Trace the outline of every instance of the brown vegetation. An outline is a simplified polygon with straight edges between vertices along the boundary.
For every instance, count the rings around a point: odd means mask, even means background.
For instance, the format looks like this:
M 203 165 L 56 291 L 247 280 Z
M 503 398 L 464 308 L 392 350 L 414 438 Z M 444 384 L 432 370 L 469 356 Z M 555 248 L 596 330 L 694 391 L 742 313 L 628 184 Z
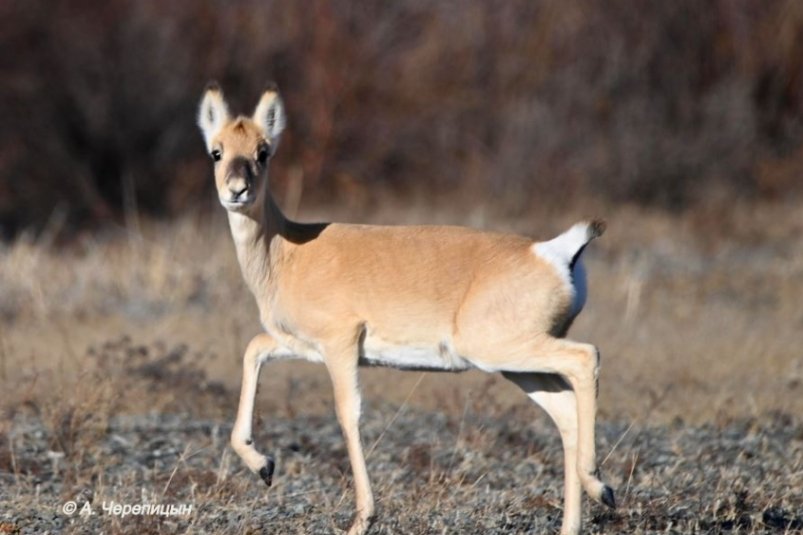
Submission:
M 378 190 L 435 192 L 492 199 L 522 213 L 556 202 L 566 204 L 590 197 L 685 208 L 713 198 L 776 197 L 800 191 L 803 89 L 803 7 L 794 0 L 723 2 L 582 2 L 425 2 L 414 0 L 369 5 L 342 0 L 306 2 L 123 1 L 31 2 L 5 2 L 0 9 L 0 45 L 6 51 L 0 97 L 0 233 L 7 237 L 27 228 L 123 219 L 127 213 L 172 214 L 210 199 L 209 171 L 193 121 L 196 103 L 207 79 L 218 78 L 236 104 L 252 102 L 267 79 L 276 79 L 286 96 L 291 124 L 273 172 L 278 186 L 327 199 L 334 193 L 357 206 L 371 205 Z
M 211 220 L 197 213 L 171 224 L 147 223 L 125 235 L 84 237 L 71 248 L 54 248 L 26 237 L 0 249 L 0 411 L 0 497 L 9 529 L 123 533 L 256 532 L 266 527 L 287 533 L 330 533 L 349 524 L 348 461 L 335 419 L 326 372 L 318 365 L 291 361 L 272 364 L 263 370 L 255 439 L 279 458 L 275 486 L 269 491 L 233 457 L 226 442 L 235 411 L 242 353 L 248 339 L 258 331 L 255 306 L 241 278 L 221 209 Z M 802 214 L 792 203 L 738 210 L 728 218 L 729 236 L 699 233 L 705 222 L 658 215 L 630 207 L 594 211 L 609 214 L 609 231 L 586 252 L 591 298 L 570 335 L 597 343 L 604 354 L 600 387 L 599 449 L 603 470 L 622 497 L 619 512 L 610 515 L 590 505 L 584 518 L 591 532 L 794 532 L 803 526 L 799 486 L 803 369 L 801 346 Z M 470 372 L 458 375 L 362 370 L 366 444 L 381 517 L 376 533 L 506 532 L 555 532 L 560 512 L 561 457 L 557 433 L 547 417 L 499 376 Z M 405 223 L 448 221 L 548 237 L 573 222 L 578 214 L 545 213 L 525 219 L 479 209 L 461 214 L 386 200 L 379 211 L 356 220 Z M 88 520 L 64 515 L 59 508 L 68 500 L 84 501 L 92 502 L 194 504 L 194 513 L 185 517 L 99 515 Z M 302 219 L 355 220 L 344 211 L 300 214 Z
M 700 223 L 623 207 L 609 213 L 609 231 L 588 250 L 590 301 L 571 331 L 573 338 L 597 342 L 603 355 L 600 407 L 603 416 L 669 422 L 677 418 L 701 423 L 774 411 L 802 414 L 803 365 L 799 353 L 803 309 L 800 305 L 803 264 L 799 236 L 803 226 L 803 214 L 792 205 L 772 205 L 737 211 L 728 224 L 731 237 L 711 234 L 700 240 Z M 255 304 L 242 280 L 221 208 L 211 220 L 202 215 L 187 216 L 174 224 L 147 224 L 127 237 L 88 237 L 71 249 L 54 249 L 24 238 L 0 250 L 0 358 L 0 372 L 8 385 L 26 385 L 44 393 L 81 370 L 84 350 L 126 333 L 139 345 L 165 341 L 214 355 L 203 369 L 233 388 L 239 383 L 241 352 L 259 328 Z M 519 232 L 537 237 L 551 236 L 574 222 L 579 215 L 551 213 L 524 219 L 477 209 L 461 215 L 387 201 L 375 215 L 356 219 L 345 212 L 306 212 L 301 218 L 381 222 L 447 222 Z M 279 361 L 263 379 L 270 414 L 330 411 L 330 392 L 325 373 L 317 365 Z M 449 402 L 451 392 L 471 387 L 516 404 L 522 401 L 518 391 L 484 374 L 467 373 L 456 376 L 428 374 L 410 401 L 421 408 L 460 411 Z M 400 404 L 418 378 L 416 374 L 366 369 L 366 391 Z M 294 397 L 293 408 L 283 401 L 286 396 Z M 386 389 L 389 378 L 398 388 Z
M 247 532 L 330 533 L 348 525 L 351 508 L 347 457 L 334 415 L 326 372 L 318 365 L 290 362 L 270 364 L 263 372 L 255 439 L 279 461 L 274 487 L 269 490 L 232 455 L 226 441 L 236 407 L 241 355 L 248 339 L 258 328 L 254 306 L 241 278 L 223 218 L 192 216 L 173 224 L 147 224 L 124 239 L 86 239 L 72 250 L 55 249 L 23 239 L 0 250 L 0 389 L 4 392 L 0 425 L 0 497 L 8 530 L 131 533 Z M 609 231 L 587 251 L 591 299 L 571 333 L 576 339 L 593 340 L 603 351 L 600 399 L 599 448 L 603 470 L 617 488 L 621 508 L 612 514 L 590 505 L 584 519 L 591 533 L 721 532 L 788 533 L 803 529 L 800 487 L 802 387 L 800 286 L 803 274 L 799 236 L 803 222 L 796 207 L 774 204 L 731 219 L 734 237 L 700 243 L 697 224 L 629 208 L 611 213 Z M 555 532 L 560 516 L 561 455 L 558 435 L 551 422 L 514 387 L 497 376 L 471 372 L 459 375 L 414 373 L 363 369 L 365 442 L 381 515 L 375 533 L 510 532 Z M 384 203 L 381 218 L 398 222 L 444 220 L 549 236 L 577 217 L 569 214 L 526 220 L 479 213 L 457 215 Z M 101 513 L 102 502 L 194 504 L 188 516 L 115 516 Z M 60 509 L 66 501 L 90 502 L 98 514 L 91 518 L 65 515 Z M 304 213 L 303 219 L 348 219 L 344 213 Z

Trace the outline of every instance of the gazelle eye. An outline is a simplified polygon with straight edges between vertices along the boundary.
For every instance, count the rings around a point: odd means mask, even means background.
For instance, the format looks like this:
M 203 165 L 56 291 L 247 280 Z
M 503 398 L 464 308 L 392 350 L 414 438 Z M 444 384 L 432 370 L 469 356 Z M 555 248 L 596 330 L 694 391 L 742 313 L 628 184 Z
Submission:
M 264 164 L 267 160 L 270 155 L 270 151 L 268 147 L 264 147 L 260 148 L 258 153 L 257 158 L 260 164 Z
M 220 150 L 216 149 L 213 149 L 210 154 L 212 158 L 215 162 L 220 161 L 222 154 Z

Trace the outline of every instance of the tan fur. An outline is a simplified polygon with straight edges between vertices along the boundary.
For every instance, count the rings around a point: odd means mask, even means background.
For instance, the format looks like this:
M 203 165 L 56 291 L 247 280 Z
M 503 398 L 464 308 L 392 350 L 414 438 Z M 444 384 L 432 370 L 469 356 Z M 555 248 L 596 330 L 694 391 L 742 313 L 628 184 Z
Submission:
M 275 150 L 284 122 L 283 107 L 275 89 L 264 92 L 253 118 L 230 118 L 220 90 L 212 87 L 204 96 L 198 118 L 210 151 L 219 151 L 220 160 L 215 163 L 215 178 L 220 200 L 229 211 L 230 225 L 243 275 L 256 299 L 265 332 L 256 336 L 246 351 L 239 411 L 232 435 L 232 446 L 253 471 L 262 471 L 269 461 L 251 445 L 252 413 L 260 364 L 271 359 L 300 357 L 324 362 L 332 379 L 338 419 L 342 426 L 354 474 L 357 514 L 349 533 L 358 534 L 366 531 L 375 508 L 359 436 L 359 394 L 356 370 L 369 345 L 386 349 L 393 360 L 406 350 L 420 350 L 425 362 L 456 370 L 471 366 L 490 371 L 501 371 L 524 390 L 555 419 L 564 441 L 566 480 L 563 533 L 577 533 L 580 528 L 580 485 L 594 498 L 600 500 L 606 488 L 595 476 L 594 427 L 598 355 L 595 347 L 561 338 L 571 321 L 572 292 L 550 262 L 534 253 L 532 240 L 518 236 L 442 226 L 391 227 L 338 224 L 299 224 L 286 219 L 270 197 L 266 164 L 258 161 L 260 149 Z M 226 114 L 222 125 L 210 120 Z

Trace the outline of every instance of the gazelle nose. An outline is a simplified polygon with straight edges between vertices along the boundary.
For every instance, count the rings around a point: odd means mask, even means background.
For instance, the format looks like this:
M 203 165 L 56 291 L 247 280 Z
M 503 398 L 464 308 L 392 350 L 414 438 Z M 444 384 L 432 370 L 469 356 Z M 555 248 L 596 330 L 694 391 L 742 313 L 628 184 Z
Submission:
M 247 181 L 239 179 L 241 180 L 235 180 L 229 181 L 228 186 L 229 191 L 233 199 L 238 199 L 246 193 L 248 189 Z

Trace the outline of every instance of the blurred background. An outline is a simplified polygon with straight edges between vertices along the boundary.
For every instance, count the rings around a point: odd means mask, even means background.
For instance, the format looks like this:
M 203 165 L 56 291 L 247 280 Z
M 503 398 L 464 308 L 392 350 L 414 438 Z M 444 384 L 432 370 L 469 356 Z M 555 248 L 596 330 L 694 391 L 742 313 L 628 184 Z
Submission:
M 803 186 L 803 4 L 795 0 L 762 0 L 642 2 L 634 0 L 588 1 L 442 1 L 402 0 L 386 3 L 333 0 L 304 2 L 195 0 L 28 1 L 0 3 L 0 46 L 3 50 L 0 96 L 0 236 L 9 240 L 25 229 L 40 231 L 48 225 L 62 233 L 126 220 L 126 214 L 162 218 L 213 205 L 211 171 L 195 122 L 196 105 L 208 79 L 220 81 L 235 111 L 250 114 L 266 81 L 278 81 L 288 106 L 289 126 L 273 168 L 273 181 L 280 200 L 289 188 L 306 206 L 327 201 L 357 209 L 371 207 L 383 193 L 494 205 L 514 214 L 586 202 L 627 203 L 675 213 L 800 195 Z
M 461 224 L 548 239 L 581 218 L 605 217 L 610 230 L 587 251 L 591 297 L 571 336 L 599 344 L 606 356 L 599 399 L 602 417 L 708 421 L 777 412 L 803 414 L 803 209 L 803 3 L 795 0 L 670 1 L 422 1 L 364 2 L 317 0 L 307 2 L 194 0 L 29 1 L 0 3 L 0 112 L 0 384 L 24 403 L 38 403 L 63 387 L 57 406 L 61 412 L 84 373 L 97 368 L 97 348 L 124 338 L 137 347 L 184 345 L 210 358 L 190 361 L 227 392 L 214 405 L 228 417 L 234 410 L 244 347 L 260 328 L 254 301 L 241 279 L 224 213 L 213 190 L 212 167 L 196 125 L 196 109 L 207 81 L 219 80 L 235 113 L 251 114 L 266 81 L 278 82 L 288 109 L 288 127 L 271 169 L 272 190 L 288 214 L 299 219 L 398 224 L 427 223 Z M 444 383 L 443 376 L 367 370 L 365 397 L 461 414 L 466 400 L 510 406 L 522 402 L 519 393 L 498 377 L 468 373 Z M 322 367 L 289 361 L 272 366 L 261 402 L 270 415 L 331 411 L 329 382 Z M 160 360 L 148 369 L 148 380 L 170 377 Z M 131 400 L 128 410 L 159 405 L 148 396 Z M 125 371 L 125 351 L 102 365 Z
M 140 517 L 71 524 L 60 506 L 77 495 L 137 504 L 146 494 L 197 504 L 187 531 L 244 533 L 275 525 L 278 532 L 303 532 L 302 524 L 339 515 L 345 527 L 351 514 L 351 499 L 333 499 L 349 480 L 325 366 L 290 360 L 264 367 L 255 411 L 255 442 L 278 454 L 279 475 L 269 497 L 225 444 L 238 400 L 244 348 L 261 327 L 253 297 L 243 282 L 223 210 L 213 189 L 212 166 L 196 124 L 197 105 L 209 79 L 220 82 L 235 113 L 251 114 L 267 81 L 278 82 L 287 106 L 288 126 L 271 165 L 271 189 L 287 214 L 297 219 L 392 224 L 440 222 L 549 239 L 582 218 L 603 217 L 609 230 L 585 252 L 590 298 L 569 336 L 601 348 L 597 454 L 630 528 L 588 509 L 600 532 L 710 532 L 803 526 L 800 480 L 803 390 L 803 0 L 442 0 L 347 1 L 343 0 L 0 0 L 0 455 L 0 503 L 8 505 L 0 531 L 144 533 L 182 532 L 169 520 Z M 560 512 L 560 444 L 552 422 L 502 376 L 472 371 L 451 376 L 364 368 L 362 377 L 364 441 L 377 447 L 371 462 L 381 509 L 412 519 L 384 528 L 388 532 L 484 532 L 490 529 L 412 529 L 416 522 L 430 522 L 437 509 L 460 518 L 522 518 L 501 531 L 554 532 Z M 552 517 L 549 529 L 530 523 L 534 510 Z M 294 510 L 286 530 L 275 519 Z M 511 487 L 506 474 L 518 474 L 522 482 Z M 394 454 L 402 464 L 379 462 Z

